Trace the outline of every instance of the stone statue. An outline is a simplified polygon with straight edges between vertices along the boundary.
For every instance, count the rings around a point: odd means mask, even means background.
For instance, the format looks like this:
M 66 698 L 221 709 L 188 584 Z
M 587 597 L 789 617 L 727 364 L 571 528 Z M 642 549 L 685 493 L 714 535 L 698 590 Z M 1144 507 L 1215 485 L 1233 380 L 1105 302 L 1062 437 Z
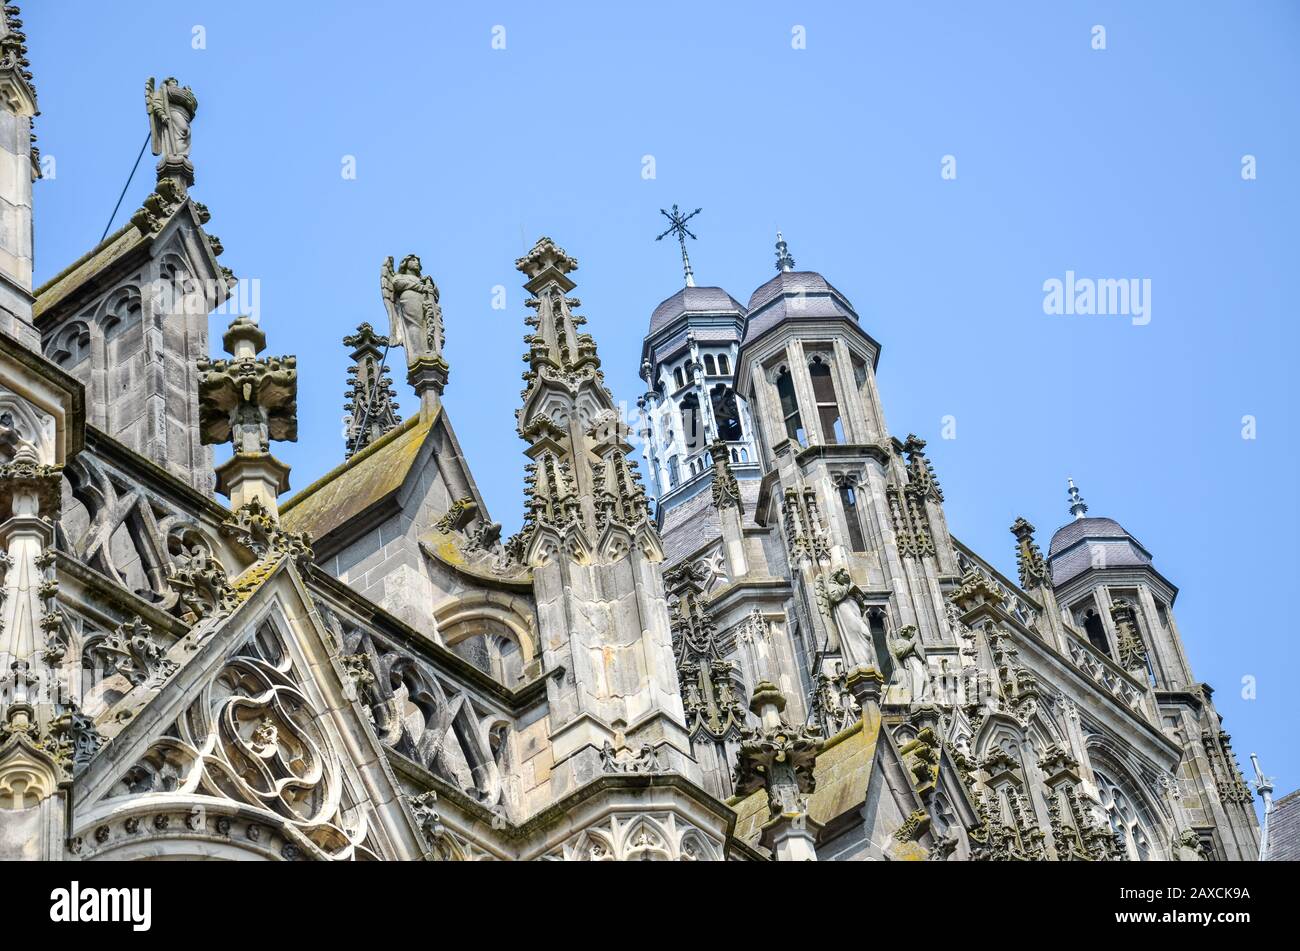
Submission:
M 388 258 L 381 269 L 381 290 L 391 327 L 390 339 L 393 345 L 404 347 L 406 353 L 408 368 L 413 368 L 421 358 L 431 358 L 440 362 L 444 339 L 441 309 L 439 305 L 439 292 L 431 277 L 422 275 L 421 262 L 417 255 L 407 255 L 395 271 L 392 257 Z
M 910 702 L 917 703 L 931 700 L 931 687 L 924 650 L 917 635 L 916 627 L 909 625 L 899 630 L 889 643 L 890 651 L 895 660 L 894 685 L 900 686 L 906 691 Z
M 146 83 L 146 101 L 150 124 L 152 153 L 161 157 L 158 166 L 159 178 L 170 177 L 168 173 L 187 173 L 186 184 L 192 184 L 192 165 L 190 161 L 191 137 L 191 124 L 198 108 L 197 100 L 190 87 L 182 87 L 174 77 L 168 77 L 158 86 L 152 77 Z
M 854 583 L 848 570 L 842 567 L 834 570 L 824 583 L 825 598 L 833 621 L 830 649 L 839 651 L 845 671 L 850 672 L 860 667 L 879 668 L 870 629 L 865 613 L 864 597 L 860 588 Z

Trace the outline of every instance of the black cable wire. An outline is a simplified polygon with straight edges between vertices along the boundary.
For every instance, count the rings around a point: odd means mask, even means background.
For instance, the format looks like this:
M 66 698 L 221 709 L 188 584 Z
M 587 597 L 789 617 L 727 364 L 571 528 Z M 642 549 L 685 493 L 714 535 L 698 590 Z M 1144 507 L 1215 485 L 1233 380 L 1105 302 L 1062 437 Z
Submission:
M 124 198 L 126 193 L 129 188 L 143 156 L 144 152 L 150 141 L 152 135 L 146 135 L 127 181 L 124 186 L 102 235 L 100 241 L 101 244 L 109 231 Z

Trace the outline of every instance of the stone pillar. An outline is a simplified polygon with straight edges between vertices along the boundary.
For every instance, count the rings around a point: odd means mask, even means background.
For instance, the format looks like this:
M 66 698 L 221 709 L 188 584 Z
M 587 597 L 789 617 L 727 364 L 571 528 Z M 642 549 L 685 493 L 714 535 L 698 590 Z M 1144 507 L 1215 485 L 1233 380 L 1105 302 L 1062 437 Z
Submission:
M 255 502 L 274 519 L 277 513 L 277 496 L 288 490 L 289 467 L 269 453 L 270 439 L 297 441 L 296 391 L 296 357 L 289 356 L 258 359 L 257 354 L 265 348 L 265 333 L 248 317 L 235 318 L 223 336 L 223 345 L 233 359 L 198 361 L 201 438 L 204 444 L 231 442 L 234 449 L 233 457 L 216 469 L 217 491 L 229 497 L 236 511 Z
M 743 731 L 737 766 L 736 792 L 745 796 L 762 787 L 767 793 L 771 818 L 762 826 L 761 841 L 777 861 L 817 861 L 816 842 L 820 826 L 808 813 L 808 796 L 815 790 L 814 765 L 824 743 L 817 727 L 793 726 L 782 716 L 787 700 L 774 684 L 764 681 L 756 686 L 749 708 L 760 720 L 760 725 Z
M 741 499 L 739 485 L 730 466 L 728 445 L 720 440 L 716 440 L 709 446 L 714 466 L 712 487 L 713 503 L 719 512 L 724 554 L 727 563 L 728 577 L 734 582 L 748 573 L 749 569 L 744 546 L 743 527 L 743 503 Z
M 25 40 L 16 6 L 5 3 L 0 21 L 0 331 L 18 340 L 29 349 L 40 352 L 40 335 L 33 325 L 33 227 L 32 186 L 40 173 L 32 133 L 32 120 L 38 111 L 35 91 L 26 56 Z

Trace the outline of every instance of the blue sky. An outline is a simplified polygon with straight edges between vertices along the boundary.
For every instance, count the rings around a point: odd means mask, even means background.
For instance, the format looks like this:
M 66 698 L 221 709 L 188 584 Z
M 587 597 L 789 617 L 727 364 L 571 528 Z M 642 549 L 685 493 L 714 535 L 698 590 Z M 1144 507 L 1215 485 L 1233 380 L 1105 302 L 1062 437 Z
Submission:
M 1011 521 L 1022 513 L 1038 526 L 1042 545 L 1066 519 L 1065 476 L 1075 477 L 1094 514 L 1117 518 L 1153 552 L 1158 569 L 1182 589 L 1175 611 L 1197 675 L 1211 683 L 1244 768 L 1255 749 L 1282 791 L 1300 787 L 1295 610 L 1297 511 L 1295 228 L 1300 217 L 1299 6 L 1290 2 L 803 4 L 794 3 L 476 4 L 52 1 L 24 9 L 40 102 L 39 139 L 57 174 L 36 186 L 36 281 L 47 278 L 96 243 L 147 130 L 142 93 L 145 77 L 175 75 L 197 92 L 195 197 L 209 205 L 230 268 L 260 282 L 261 316 L 273 352 L 299 355 L 300 442 L 276 447 L 300 488 L 341 460 L 346 351 L 339 340 L 364 319 L 384 329 L 377 270 L 385 256 L 417 252 L 441 288 L 452 378 L 444 401 L 493 515 L 511 532 L 521 518 L 522 445 L 514 435 L 525 310 L 514 259 L 546 233 L 579 259 L 578 288 L 616 397 L 635 401 L 640 342 L 653 306 L 681 286 L 676 245 L 655 242 L 662 206 L 703 206 L 691 255 L 700 284 L 719 284 L 743 302 L 772 272 L 774 230 L 782 228 L 800 267 L 818 270 L 849 296 L 883 351 L 878 375 L 891 430 L 928 438 L 953 532 L 1012 575 Z M 1070 271 L 1081 277 L 1150 279 L 1152 320 L 1044 314 L 1043 283 Z M 116 224 L 149 192 L 153 160 L 147 154 Z M 1257 179 L 1242 180 L 1242 156 L 1255 155 Z M 506 310 L 491 309 L 494 286 L 508 288 Z M 1106 27 L 1106 50 L 1092 49 L 1093 25 Z M 940 438 L 943 417 L 956 417 L 956 439 Z M 956 158 L 956 179 L 940 177 L 944 155 Z M 506 49 L 492 49 L 493 26 L 505 26 Z M 1256 417 L 1256 439 L 1241 438 L 1245 415 Z M 340 174 L 345 155 L 356 157 L 355 181 Z M 794 27 L 804 27 L 807 48 L 791 48 Z M 654 155 L 655 179 L 642 178 L 644 155 Z M 1257 678 L 1254 699 L 1243 698 L 1243 677 Z

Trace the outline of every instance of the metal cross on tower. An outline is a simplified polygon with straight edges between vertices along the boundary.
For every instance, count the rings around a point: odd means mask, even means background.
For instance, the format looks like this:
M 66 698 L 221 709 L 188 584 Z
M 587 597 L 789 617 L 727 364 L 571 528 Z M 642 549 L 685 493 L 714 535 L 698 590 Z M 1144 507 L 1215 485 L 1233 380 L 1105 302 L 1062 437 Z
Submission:
M 686 286 L 691 287 L 696 286 L 685 242 L 686 237 L 697 238 L 686 226 L 686 222 L 702 211 L 699 207 L 689 214 L 684 215 L 679 211 L 678 206 L 674 203 L 671 213 L 661 208 L 661 213 L 670 221 L 670 227 L 655 238 L 658 241 L 671 234 L 676 236 L 680 245 Z

